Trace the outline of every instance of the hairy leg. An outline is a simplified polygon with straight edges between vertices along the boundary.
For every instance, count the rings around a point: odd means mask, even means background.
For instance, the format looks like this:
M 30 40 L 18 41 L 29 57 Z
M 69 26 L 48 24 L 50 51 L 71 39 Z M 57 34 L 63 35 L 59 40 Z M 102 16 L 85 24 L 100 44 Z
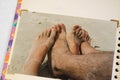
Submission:
M 39 69 L 46 55 L 46 54 L 52 46 L 54 44 L 55 40 L 56 33 L 56 29 L 52 28 L 53 29 L 48 29 L 42 32 L 36 39 L 33 45 L 30 53 L 23 67 L 23 73 L 26 74 L 34 75 L 38 75 Z
M 65 37 L 66 33 L 65 26 L 62 24 L 59 25 L 56 25 L 57 30 L 60 31 L 60 32 L 57 39 L 55 44 L 52 49 L 52 57 L 51 55 L 52 63 L 52 68 L 54 76 L 63 75 L 65 75 L 72 79 L 79 80 L 110 80 L 111 76 L 112 68 L 113 57 L 113 53 L 111 52 L 102 52 L 101 50 L 100 54 L 101 53 L 100 55 L 98 51 L 96 54 L 81 55 L 77 56 L 79 55 L 72 55 L 72 54 L 69 50 L 67 45 L 66 36 Z
M 65 75 L 69 76 L 71 79 L 78 80 L 111 80 L 112 69 L 113 59 L 113 54 L 111 53 L 104 53 L 98 54 L 100 53 L 96 54 L 98 53 L 94 54 L 90 55 L 92 54 L 90 54 L 78 56 L 79 55 L 67 55 L 69 54 L 58 55 L 56 56 L 60 56 L 59 59 L 60 60 L 57 60 L 59 64 L 56 65 L 57 70 L 61 71 Z

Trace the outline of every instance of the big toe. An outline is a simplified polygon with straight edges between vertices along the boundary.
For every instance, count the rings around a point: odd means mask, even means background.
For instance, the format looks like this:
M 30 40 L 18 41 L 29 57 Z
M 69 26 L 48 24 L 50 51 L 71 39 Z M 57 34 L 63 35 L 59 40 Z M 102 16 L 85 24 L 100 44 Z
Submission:
M 74 30 L 79 29 L 77 28 L 81 28 L 81 26 L 77 25 L 75 25 L 71 28 Z
M 76 25 L 72 27 L 70 31 L 72 31 L 69 33 L 74 34 L 75 34 L 78 29 L 82 29 L 81 28 L 79 25 Z
M 64 24 L 58 24 L 58 25 L 60 32 L 58 34 L 58 38 L 61 39 L 65 39 L 66 37 L 66 29 Z
M 66 29 L 64 24 L 59 24 L 61 31 L 61 32 L 65 32 L 66 34 Z

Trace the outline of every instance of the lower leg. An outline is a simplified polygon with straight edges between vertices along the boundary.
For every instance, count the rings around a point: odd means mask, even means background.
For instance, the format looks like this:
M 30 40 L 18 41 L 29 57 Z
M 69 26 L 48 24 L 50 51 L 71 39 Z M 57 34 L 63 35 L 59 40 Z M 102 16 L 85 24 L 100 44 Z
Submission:
M 109 76 L 111 76 L 112 66 L 113 54 L 112 54 L 109 52 L 99 52 L 102 54 L 97 53 L 92 55 L 91 54 L 85 55 L 72 55 L 68 48 L 66 40 L 66 36 L 65 36 L 66 34 L 64 25 L 57 25 L 57 27 L 60 26 L 60 30 L 62 30 L 60 34 L 59 32 L 58 39 L 56 41 L 55 45 L 53 46 L 51 58 L 52 60 L 52 68 L 54 75 L 65 75 L 73 79 L 80 80 L 95 80 L 93 79 L 100 80 L 108 80 L 112 77 Z
M 98 54 L 100 53 L 96 54 L 98 53 L 91 55 L 92 54 L 78 56 L 76 55 L 71 55 L 65 54 L 61 55 L 61 54 L 59 55 L 59 54 L 55 56 L 59 56 L 59 58 L 57 61 L 58 65 L 57 63 L 56 66 L 57 70 L 71 78 L 77 80 L 89 80 L 87 79 L 92 80 L 109 80 L 111 79 L 112 67 L 113 58 L 113 54 L 109 53 L 104 53 Z

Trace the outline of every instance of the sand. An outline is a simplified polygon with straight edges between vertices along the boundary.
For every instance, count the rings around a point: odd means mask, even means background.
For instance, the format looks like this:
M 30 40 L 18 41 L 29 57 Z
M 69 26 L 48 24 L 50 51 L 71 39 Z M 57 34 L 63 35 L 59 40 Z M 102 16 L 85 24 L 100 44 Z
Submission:
M 93 19 L 82 18 L 76 17 L 66 16 L 60 15 L 46 14 L 42 13 L 28 12 L 23 12 L 21 16 L 20 22 L 17 31 L 16 39 L 14 40 L 15 46 L 14 44 L 13 49 L 10 64 L 8 68 L 7 74 L 8 73 L 12 74 L 15 73 L 22 73 L 22 66 L 24 63 L 29 53 L 33 42 L 36 36 L 42 31 L 54 25 L 59 23 L 63 23 L 65 24 L 67 28 L 67 32 L 69 31 L 70 27 L 71 27 L 76 24 L 80 25 L 81 26 L 86 30 L 87 30 L 90 35 L 92 39 L 92 43 L 91 41 L 92 46 L 98 46 L 98 48 L 96 49 L 108 51 L 113 51 L 115 48 L 115 38 L 116 28 L 116 24 L 110 21 L 99 20 Z

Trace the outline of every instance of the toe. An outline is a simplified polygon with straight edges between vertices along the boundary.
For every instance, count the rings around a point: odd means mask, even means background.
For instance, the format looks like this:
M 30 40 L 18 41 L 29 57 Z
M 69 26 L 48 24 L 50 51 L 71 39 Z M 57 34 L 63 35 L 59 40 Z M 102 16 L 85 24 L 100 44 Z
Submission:
M 59 32 L 60 32 L 60 25 L 58 24 L 59 25 L 55 25 L 56 30 Z
M 87 41 L 89 41 L 90 37 L 87 31 L 85 29 L 84 33 L 85 31 L 84 36 Z
M 74 34 L 79 27 L 80 26 L 76 25 L 72 27 L 70 31 L 71 34 Z
M 87 35 L 87 40 L 90 41 L 91 41 L 91 39 L 89 35 Z
M 42 31 L 35 39 L 36 40 L 40 40 L 38 39 L 42 38 L 44 33 Z
M 84 30 L 84 37 L 87 38 L 88 33 L 86 32 L 88 31 Z
M 36 40 L 40 39 L 42 35 L 40 34 L 34 39 Z
M 50 35 L 50 39 L 55 39 L 55 38 L 57 31 L 54 27 L 53 29 L 52 27 Z
M 81 33 L 81 28 L 77 28 L 79 29 L 76 29 L 76 34 L 78 37 Z
M 87 35 L 86 40 L 89 41 L 89 35 Z
M 44 32 L 42 32 L 40 37 L 43 37 L 44 36 Z
M 82 31 L 80 30 L 78 34 L 78 38 L 79 37 L 82 35 Z
M 79 38 L 82 38 L 84 35 L 84 30 L 83 29 L 80 31 L 81 33 L 79 36 Z
M 49 37 L 51 32 L 51 29 L 48 29 L 47 32 L 47 37 Z
M 44 30 L 46 31 L 43 31 L 42 37 L 47 37 L 47 35 L 48 29 Z
M 64 24 L 59 24 L 60 26 L 61 32 L 66 32 L 66 29 Z
M 75 30 L 79 28 L 80 28 L 82 27 L 78 25 L 74 25 L 76 26 L 73 26 L 74 31 Z

